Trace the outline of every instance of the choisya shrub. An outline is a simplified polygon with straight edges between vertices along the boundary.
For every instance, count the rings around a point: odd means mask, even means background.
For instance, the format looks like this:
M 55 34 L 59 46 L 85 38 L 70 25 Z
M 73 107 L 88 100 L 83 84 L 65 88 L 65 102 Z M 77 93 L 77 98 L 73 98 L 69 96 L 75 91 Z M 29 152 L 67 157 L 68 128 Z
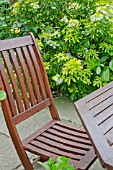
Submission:
M 35 35 L 37 42 L 42 54 L 52 90 L 54 91 L 56 89 L 62 93 L 68 96 L 73 100 L 80 98 L 88 94 L 98 88 L 113 80 L 113 6 L 111 1 L 103 0 L 65 0 L 57 1 L 51 0 L 25 0 L 20 0 L 8 9 L 5 5 L 9 0 L 5 0 L 0 2 L 1 13 L 0 20 L 0 38 L 2 39 L 24 35 L 28 34 L 29 31 L 32 31 Z

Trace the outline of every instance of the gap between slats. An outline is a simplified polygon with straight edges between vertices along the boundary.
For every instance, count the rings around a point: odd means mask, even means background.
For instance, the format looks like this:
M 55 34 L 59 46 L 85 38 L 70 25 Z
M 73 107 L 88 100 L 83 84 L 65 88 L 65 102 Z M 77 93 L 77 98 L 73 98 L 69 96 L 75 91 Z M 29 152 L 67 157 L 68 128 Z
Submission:
M 110 97 L 113 96 L 113 88 L 110 89 L 101 95 L 96 98 L 95 98 L 89 102 L 88 102 L 87 106 L 89 107 L 90 106 L 89 110 L 90 110 L 96 106 L 97 106 L 104 101 Z
M 65 144 L 62 144 L 62 143 L 51 140 L 45 137 L 40 136 L 38 137 L 36 138 L 38 139 L 34 139 L 34 140 L 44 143 L 53 147 L 60 148 L 58 149 L 66 151 L 80 155 L 85 155 L 85 154 L 87 151 L 76 148 L 71 147 Z
M 22 72 L 21 72 L 19 63 L 17 59 L 13 50 L 9 50 L 10 54 L 11 54 L 11 58 L 16 72 L 16 74 L 18 78 L 19 83 L 22 94 L 23 98 L 22 96 L 24 102 L 25 108 L 26 109 L 30 108 L 30 106 L 29 99 L 27 95 L 25 83 L 22 77 Z
M 57 142 L 61 142 L 60 143 L 66 144 L 75 148 L 77 148 L 85 150 L 89 150 L 91 147 L 91 146 L 80 143 L 79 142 L 75 140 L 76 141 L 71 141 L 66 138 L 64 138 L 60 136 L 61 137 L 45 132 L 42 134 L 41 135 L 41 136 L 46 137 L 49 139 L 53 140 Z
M 56 162 L 58 157 L 61 156 L 61 155 L 56 154 L 56 153 L 54 154 L 54 153 L 49 152 L 42 149 L 41 148 L 38 148 L 33 145 L 28 144 L 27 147 L 25 147 L 26 150 L 31 152 L 32 151 L 32 153 L 36 154 L 37 155 L 45 157 L 45 159 L 53 158 L 54 157 Z M 73 162 L 74 165 L 76 165 L 78 167 L 79 166 L 79 162 L 77 160 L 73 160 L 72 158 L 70 162 Z M 62 155 L 63 156 L 63 155 Z
M 55 130 L 51 128 L 46 131 L 48 133 L 54 134 L 53 135 L 67 139 L 72 140 L 70 141 L 74 141 L 88 145 L 90 145 L 92 144 L 88 141 L 82 138 L 70 135 L 65 133 L 66 132 L 63 133 Z
M 91 101 L 104 93 L 108 91 L 112 88 L 113 88 L 113 82 L 111 82 L 101 88 L 95 91 L 88 95 L 89 96 L 84 97 L 85 104 L 89 103 Z
M 57 158 L 62 155 L 58 155 L 47 151 L 40 148 L 38 148 L 32 145 L 28 144 L 27 147 L 25 147 L 26 150 L 31 152 L 32 150 L 32 154 L 33 153 L 40 156 L 41 158 L 42 154 L 44 158 L 45 156 L 45 160 L 49 159 L 50 158 L 55 158 L 55 161 L 57 161 Z M 79 161 L 71 159 L 69 162 L 70 166 L 72 164 L 77 167 L 79 167 Z
M 113 116 L 110 117 L 105 121 L 101 124 L 99 125 L 101 126 L 99 126 L 102 131 L 102 132 L 104 135 L 108 133 L 113 127 Z
M 101 124 L 113 115 L 113 105 L 110 105 L 110 106 L 98 114 L 99 115 L 94 116 L 94 118 L 99 126 Z
M 9 55 L 9 53 L 5 51 L 2 52 L 2 53 L 5 64 L 5 66 L 9 75 L 12 86 L 13 89 L 12 89 L 15 95 L 15 98 L 17 102 L 17 107 L 19 112 L 23 112 L 24 110 L 23 104 L 20 96 L 20 92 L 19 92 L 17 84 L 16 79 L 14 76 L 14 72 L 12 68 L 11 63 L 9 59 L 8 53 Z M 15 111 L 16 115 L 17 115 L 17 114 Z M 14 101 L 14 98 L 13 99 Z
M 111 95 L 107 97 L 103 100 L 101 102 L 99 99 L 98 103 L 96 103 L 94 102 L 95 105 L 92 107 L 91 108 L 90 103 L 88 104 L 89 110 L 92 110 L 96 108 L 102 106 L 100 105 L 107 102 L 105 101 L 107 101 L 111 98 L 113 97 L 112 93 Z
M 95 116 L 99 114 L 107 108 L 113 104 L 113 96 L 110 97 L 104 101 L 99 104 L 99 105 L 95 107 L 90 110 L 90 114 L 93 116 Z M 84 105 L 84 107 L 85 107 L 85 106 Z
M 0 66 L 1 74 L 0 78 L 1 86 L 3 86 L 5 91 L 6 93 L 7 91 L 7 98 L 9 105 L 9 106 L 11 110 L 11 115 L 9 116 L 13 116 L 12 117 L 16 115 L 17 115 L 16 105 L 15 107 L 15 105 L 13 96 L 11 92 L 10 86 L 8 82 L 8 80 L 6 76 L 5 69 L 3 67 L 1 60 L 0 61 Z
M 42 74 L 39 66 L 38 63 L 37 59 L 38 61 L 38 55 L 37 57 L 33 49 L 33 46 L 29 45 L 28 47 L 29 53 L 30 55 L 35 69 L 36 75 L 38 79 L 40 85 L 40 89 L 42 94 L 43 99 L 46 99 L 47 98 L 46 89 L 44 83 L 43 76 L 42 78 L 43 72 Z
M 66 122 L 66 123 L 59 121 L 54 124 L 59 126 L 59 124 L 62 128 L 63 127 L 67 129 L 68 127 L 68 129 L 73 131 L 74 129 L 74 131 L 79 133 L 86 134 L 87 137 L 86 131 L 82 128 L 78 128 L 74 126 L 76 125 L 72 124 L 71 125 Z
M 66 134 L 68 134 L 72 136 L 78 137 L 89 141 L 89 139 L 87 135 L 80 132 L 76 131 L 76 127 L 74 130 L 74 128 L 71 130 L 67 128 L 69 127 L 65 128 L 61 126 L 59 126 L 55 124 L 55 125 L 50 128 L 58 131 L 61 132 L 62 132 Z
M 20 48 L 16 48 L 16 52 L 18 56 L 18 60 L 19 60 L 22 70 L 23 74 L 24 74 L 24 78 L 26 81 L 26 86 L 28 87 L 25 87 L 29 89 L 27 90 L 28 92 L 27 93 L 29 94 L 29 98 L 32 106 L 36 104 L 36 101 L 34 95 L 33 89 L 30 78 L 27 66 L 24 59 Z
M 109 144 L 112 148 L 113 150 L 113 128 L 109 130 L 109 132 L 105 134 L 106 140 L 107 140 Z
M 39 148 L 33 145 L 29 144 L 26 144 L 28 145 L 23 147 L 26 149 L 26 150 L 31 152 L 37 155 L 42 156 L 42 154 L 44 158 L 44 155 L 46 159 L 51 158 L 49 157 L 53 158 L 52 157 L 56 158 L 60 156 L 61 155 L 59 155 L 52 153 L 51 153 L 47 151 L 42 148 Z
M 36 146 L 37 147 L 38 146 L 40 148 L 46 150 L 44 151 L 52 152 L 53 153 L 61 156 L 62 155 L 72 158 L 79 161 L 82 157 L 83 156 L 73 154 L 68 152 L 66 152 L 62 150 L 60 150 L 54 147 L 50 146 L 47 145 L 42 143 L 43 142 L 34 141 L 34 140 L 30 142 L 30 144 Z
M 31 76 L 31 80 L 34 92 L 34 94 L 38 102 L 41 102 L 41 96 L 38 83 L 36 75 L 34 68 L 34 66 L 31 59 L 29 54 L 28 51 L 27 47 L 23 47 L 22 49 L 25 60 L 26 61 L 30 76 Z

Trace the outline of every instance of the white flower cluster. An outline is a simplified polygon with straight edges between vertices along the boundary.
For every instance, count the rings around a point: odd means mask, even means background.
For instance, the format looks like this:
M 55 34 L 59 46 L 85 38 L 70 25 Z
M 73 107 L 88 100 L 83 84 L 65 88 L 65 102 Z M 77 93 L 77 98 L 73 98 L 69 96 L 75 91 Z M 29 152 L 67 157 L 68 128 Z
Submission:
M 92 21 L 102 20 L 104 16 L 102 14 L 96 13 L 89 18 L 91 18 L 91 22 Z
M 61 34 L 60 36 L 60 31 L 56 31 L 51 35 L 55 38 L 58 38 L 56 37 L 60 38 Z
M 71 2 L 68 8 L 69 9 L 76 9 L 76 10 L 81 6 L 76 2 L 72 3 Z
M 61 84 L 63 81 L 63 79 L 59 77 L 61 76 L 59 74 L 55 74 L 57 75 L 53 77 L 53 80 L 59 84 Z
M 79 26 L 79 21 L 76 19 L 70 19 L 69 22 L 68 27 Z
M 39 2 L 34 2 L 30 4 L 32 8 L 37 9 L 41 8 L 40 7 L 38 3 Z
M 54 48 L 52 49 L 55 49 L 60 45 L 56 42 L 51 40 L 47 40 L 46 43 L 50 46 Z
M 54 6 L 52 6 L 51 9 L 56 9 L 56 7 Z
M 61 19 L 61 23 L 62 22 L 68 23 L 68 19 L 67 16 L 65 16 Z
M 104 18 L 108 19 L 106 20 L 110 19 L 113 13 L 113 7 L 109 4 L 108 4 L 104 6 L 97 7 L 96 12 L 95 14 L 90 17 L 91 19 L 91 21 L 95 21 L 102 20 Z

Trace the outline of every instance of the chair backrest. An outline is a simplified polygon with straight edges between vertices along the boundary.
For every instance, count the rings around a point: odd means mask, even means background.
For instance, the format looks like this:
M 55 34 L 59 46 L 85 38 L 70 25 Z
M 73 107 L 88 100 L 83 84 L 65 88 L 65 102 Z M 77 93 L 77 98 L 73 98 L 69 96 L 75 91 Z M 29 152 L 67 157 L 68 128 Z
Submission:
M 7 40 L 1 40 L 0 43 L 0 70 L 1 78 L 0 83 L 3 89 L 6 91 L 7 95 L 7 104 L 4 101 L 3 106 L 3 110 L 5 114 L 6 111 L 10 113 L 6 115 L 12 118 L 12 121 L 15 125 L 28 118 L 46 107 L 49 107 L 51 115 L 53 119 L 60 119 L 57 113 L 53 100 L 46 72 L 44 66 L 43 61 L 38 48 L 34 37 L 32 33 L 31 32 L 28 36 L 20 37 Z M 8 105 L 9 109 L 5 107 L 7 107 L 6 105 Z

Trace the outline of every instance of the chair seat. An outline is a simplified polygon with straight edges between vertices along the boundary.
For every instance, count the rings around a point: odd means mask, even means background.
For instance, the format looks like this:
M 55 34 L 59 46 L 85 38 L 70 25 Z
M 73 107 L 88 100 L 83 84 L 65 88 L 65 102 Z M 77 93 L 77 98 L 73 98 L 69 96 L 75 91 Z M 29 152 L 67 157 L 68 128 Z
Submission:
M 86 169 L 93 163 L 96 158 L 96 156 L 91 144 L 85 131 L 83 128 L 76 128 L 75 126 L 59 121 L 53 120 L 50 122 L 42 128 L 37 131 L 33 134 L 28 137 L 23 141 L 23 145 L 25 149 L 26 150 L 31 152 L 42 157 L 41 158 L 46 161 L 48 158 L 52 157 L 56 158 L 54 159 L 56 160 L 58 156 L 62 156 L 63 155 L 72 159 L 70 160 L 69 164 L 74 164 L 74 167 L 78 167 L 78 169 Z
M 113 82 L 110 83 L 92 93 L 76 102 L 75 103 L 75 107 L 78 113 L 85 128 L 88 133 L 94 147 L 95 147 L 97 156 L 99 157 L 101 162 L 104 167 L 111 167 L 113 168 L 113 124 Z

